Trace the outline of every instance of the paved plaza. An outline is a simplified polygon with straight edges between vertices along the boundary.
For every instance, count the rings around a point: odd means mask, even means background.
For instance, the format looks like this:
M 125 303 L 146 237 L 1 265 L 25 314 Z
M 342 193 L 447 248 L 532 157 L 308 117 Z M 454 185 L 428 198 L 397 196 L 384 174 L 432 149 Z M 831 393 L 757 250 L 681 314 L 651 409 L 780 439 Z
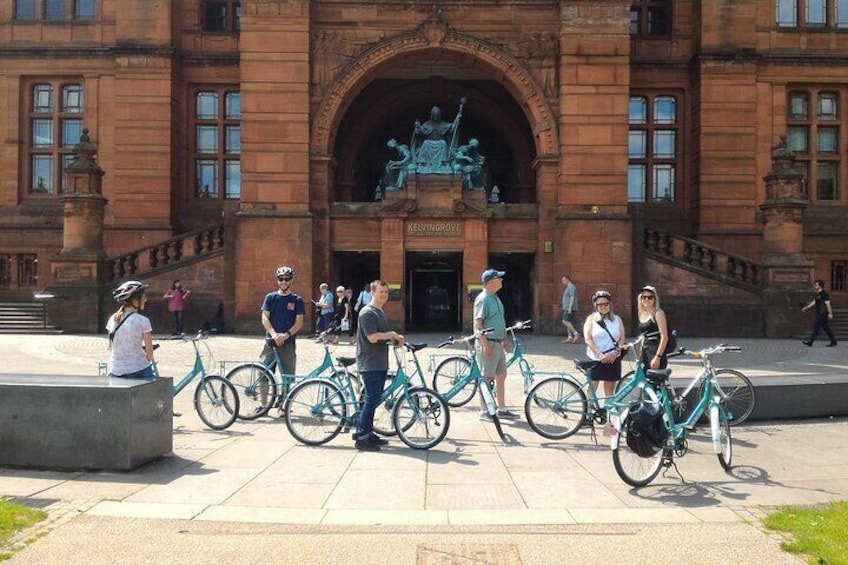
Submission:
M 778 549 L 778 539 L 755 525 L 772 506 L 848 499 L 848 423 L 845 419 L 754 423 L 733 429 L 734 450 L 733 469 L 725 474 L 712 451 L 706 429 L 690 438 L 690 452 L 666 475 L 638 491 L 625 485 L 614 472 L 607 439 L 584 431 L 561 443 L 540 438 L 524 422 L 520 377 L 513 373 L 507 384 L 507 402 L 523 419 L 503 422 L 509 441 L 501 442 L 491 424 L 478 419 L 476 403 L 452 411 L 448 438 L 431 451 L 411 451 L 396 438 L 380 453 L 357 452 L 346 434 L 321 447 L 306 447 L 292 440 L 282 419 L 269 417 L 216 431 L 205 428 L 193 410 L 190 390 L 183 391 L 175 400 L 174 454 L 132 472 L 57 472 L 0 468 L 0 494 L 50 510 L 50 534 L 17 555 L 10 563 L 184 562 L 188 554 L 207 562 L 259 563 L 276 553 L 275 562 L 420 563 L 525 563 L 562 562 L 618 562 L 628 552 L 627 563 L 726 563 L 731 556 L 739 563 L 799 563 Z M 0 336 L 5 373 L 97 374 L 97 361 L 107 356 L 105 336 Z M 744 351 L 718 360 L 718 366 L 739 368 L 752 378 L 846 373 L 848 358 L 845 348 L 806 347 L 791 340 L 727 340 Z M 584 356 L 584 346 L 561 344 L 559 337 L 524 335 L 529 358 L 537 370 L 571 370 L 573 358 Z M 263 344 L 258 336 L 215 336 L 209 342 L 217 361 L 255 360 Z M 192 345 L 162 337 L 157 354 L 161 375 L 184 375 L 192 359 Z M 318 364 L 323 348 L 305 338 L 298 341 L 300 371 Z M 677 377 L 695 375 L 698 363 L 680 358 L 671 365 Z M 717 343 L 707 338 L 680 342 L 692 349 Z M 426 369 L 431 356 L 447 352 L 429 347 L 420 355 Z M 445 335 L 409 336 L 435 346 Z M 338 345 L 333 355 L 353 355 L 352 346 Z

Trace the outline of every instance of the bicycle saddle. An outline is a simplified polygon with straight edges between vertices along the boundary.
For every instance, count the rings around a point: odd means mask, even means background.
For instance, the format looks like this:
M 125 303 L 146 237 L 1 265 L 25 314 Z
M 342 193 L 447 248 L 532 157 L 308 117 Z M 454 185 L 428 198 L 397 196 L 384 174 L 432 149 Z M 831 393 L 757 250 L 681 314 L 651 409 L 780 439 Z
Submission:
M 669 368 L 655 370 L 651 369 L 647 369 L 645 374 L 648 381 L 654 384 L 662 384 L 667 383 L 670 377 L 672 370 Z
M 410 343 L 406 343 L 406 345 L 407 349 L 413 352 L 416 352 L 427 347 L 427 343 L 416 343 L 414 344 Z
M 352 357 L 346 357 L 340 356 L 336 358 L 339 363 L 340 364 L 344 367 L 348 367 L 356 363 L 356 359 Z

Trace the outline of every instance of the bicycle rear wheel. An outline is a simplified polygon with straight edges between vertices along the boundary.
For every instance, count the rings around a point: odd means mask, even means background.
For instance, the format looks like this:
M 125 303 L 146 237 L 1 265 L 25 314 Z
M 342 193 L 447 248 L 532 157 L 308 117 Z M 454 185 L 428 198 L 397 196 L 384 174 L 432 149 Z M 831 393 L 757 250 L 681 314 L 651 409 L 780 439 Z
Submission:
M 714 440 L 715 442 L 717 438 L 717 446 L 718 450 L 717 456 L 722 468 L 726 471 L 730 470 L 732 465 L 732 440 L 730 426 L 726 412 L 722 406 L 718 406 L 716 412 L 718 420 L 717 425 L 712 425 L 713 433 L 718 436 Z
M 238 417 L 245 420 L 252 420 L 265 415 L 276 402 L 277 394 L 274 377 L 270 371 L 264 365 L 257 363 L 248 363 L 234 367 L 225 377 L 235 388 L 239 395 L 240 405 Z
M 447 392 L 462 379 L 468 376 L 471 371 L 471 362 L 467 357 L 455 356 L 446 359 L 439 364 L 436 369 L 432 381 L 433 389 L 441 395 L 443 395 Z M 474 396 L 477 390 L 477 382 L 472 380 L 466 384 L 451 398 L 447 402 L 450 407 L 459 407 L 468 403 Z
M 557 440 L 569 437 L 578 431 L 583 421 L 588 418 L 588 405 L 586 395 L 577 383 L 567 378 L 559 376 L 545 379 L 539 382 L 531 389 L 526 398 L 524 409 L 527 422 L 536 433 L 545 438 Z
M 629 447 L 627 440 L 629 414 L 621 422 L 621 428 L 618 446 L 612 451 L 614 467 L 620 478 L 629 485 L 635 487 L 645 486 L 654 480 L 660 471 L 663 461 L 665 450 L 661 449 L 654 455 L 650 457 L 641 457 Z
M 756 399 L 753 385 L 748 377 L 739 371 L 731 369 L 718 369 L 716 373 L 716 380 L 721 390 L 721 403 L 726 412 L 727 418 L 730 426 L 734 426 L 742 423 L 748 419 L 755 407 Z M 702 383 L 699 392 L 699 397 L 703 395 L 704 382 Z
M 439 444 L 447 434 L 450 424 L 449 406 L 441 396 L 435 391 L 421 387 L 408 389 L 399 399 L 394 409 L 393 422 L 399 438 L 408 446 L 414 449 L 429 449 Z
M 194 405 L 200 419 L 210 428 L 220 430 L 228 428 L 237 418 L 239 407 L 239 398 L 236 390 L 230 382 L 217 375 L 208 375 L 201 378 L 194 395 Z
M 298 442 L 308 445 L 321 445 L 335 438 L 340 432 L 347 418 L 347 402 L 344 393 L 335 383 L 324 379 L 316 379 L 304 381 L 294 387 L 287 397 L 285 404 L 285 419 L 287 428 L 291 434 Z

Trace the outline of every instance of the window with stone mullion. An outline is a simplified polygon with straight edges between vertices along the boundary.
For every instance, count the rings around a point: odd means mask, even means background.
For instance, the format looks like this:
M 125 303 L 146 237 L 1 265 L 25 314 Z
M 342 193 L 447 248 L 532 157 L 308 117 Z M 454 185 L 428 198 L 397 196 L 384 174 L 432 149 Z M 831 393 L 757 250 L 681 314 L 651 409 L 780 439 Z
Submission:
M 840 198 L 842 179 L 846 177 L 845 160 L 841 158 L 845 142 L 842 138 L 845 134 L 841 122 L 843 112 L 841 106 L 844 94 L 832 89 L 815 89 L 803 90 L 797 89 L 789 93 L 787 109 L 787 137 L 788 147 L 796 156 L 796 169 L 804 175 L 803 192 L 808 199 L 820 202 L 838 202 Z
M 241 190 L 240 156 L 241 150 L 240 123 L 240 94 L 236 91 L 224 88 L 208 89 L 202 88 L 195 91 L 194 98 L 194 115 L 191 128 L 193 137 L 192 148 L 192 168 L 193 172 L 192 193 L 195 198 L 232 199 L 239 199 Z
M 848 28 L 848 0 L 774 0 L 775 14 L 775 21 L 778 28 Z
M 96 16 L 96 0 L 13 0 L 15 4 L 14 18 L 19 21 L 31 21 L 40 20 L 54 22 L 70 20 L 94 20 Z
M 677 200 L 676 191 L 679 180 L 680 138 L 677 105 L 677 97 L 670 95 L 656 94 L 630 97 L 629 119 L 630 127 L 628 149 L 628 201 L 632 203 L 673 203 Z
M 82 85 L 55 80 L 42 80 L 29 85 L 29 96 L 26 101 L 28 108 L 28 121 L 24 137 L 27 150 L 27 167 L 24 185 L 27 194 L 38 196 L 53 196 L 66 187 L 65 167 L 72 161 L 74 147 L 79 141 L 84 125 L 84 91 Z
M 671 10 L 672 2 L 668 0 L 637 0 L 631 3 L 630 16 L 630 36 L 638 38 L 647 38 L 662 37 L 671 35 Z

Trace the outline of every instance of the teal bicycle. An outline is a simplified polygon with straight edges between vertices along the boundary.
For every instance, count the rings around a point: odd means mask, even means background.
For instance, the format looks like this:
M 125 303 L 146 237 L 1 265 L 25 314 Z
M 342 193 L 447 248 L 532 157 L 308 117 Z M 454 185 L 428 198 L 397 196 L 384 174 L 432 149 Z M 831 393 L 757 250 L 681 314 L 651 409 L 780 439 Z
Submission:
M 432 378 L 433 389 L 443 394 L 448 399 L 450 407 L 460 407 L 468 403 L 475 395 L 477 391 L 477 380 L 465 378 L 471 373 L 474 353 L 472 340 L 468 345 L 468 352 L 464 355 L 456 355 L 445 358 L 437 365 Z M 527 320 L 508 327 L 506 331 L 513 346 L 512 354 L 506 363 L 507 369 L 517 363 L 523 379 L 524 394 L 528 393 L 532 386 L 537 375 L 557 375 L 557 372 L 551 372 L 535 371 L 524 355 L 524 346 L 520 339 L 516 336 L 515 331 L 532 329 L 532 320 Z M 465 386 L 450 397 L 445 393 L 461 381 L 465 382 Z
M 498 408 L 495 398 L 495 387 L 484 378 L 476 360 L 476 355 L 473 349 L 473 342 L 481 336 L 493 332 L 492 328 L 486 328 L 468 336 L 457 338 L 452 337 L 437 346 L 440 348 L 457 344 L 465 344 L 469 349 L 470 365 L 468 371 L 454 378 L 449 388 L 445 379 L 437 381 L 434 375 L 434 384 L 439 381 L 444 390 L 438 391 L 451 407 L 465 405 L 471 398 L 464 398 L 468 391 L 472 391 L 472 395 L 479 390 L 488 419 L 492 421 L 499 437 L 502 441 L 506 440 L 498 414 Z M 451 403 L 452 398 L 460 397 L 462 403 Z
M 716 373 L 706 370 L 696 376 L 686 390 L 692 390 L 696 384 L 701 383 L 698 401 L 685 418 L 679 421 L 675 417 L 675 395 L 670 383 L 670 370 L 647 372 L 649 384 L 644 389 L 645 395 L 641 401 L 633 404 L 620 414 L 611 442 L 614 467 L 620 478 L 629 485 L 636 487 L 645 486 L 654 480 L 662 468 L 676 467 L 674 458 L 686 455 L 689 449 L 688 436 L 695 431 L 697 422 L 707 413 L 709 418 L 712 448 L 725 472 L 731 468 L 732 458 L 732 443 L 729 414 L 723 401 Z M 701 359 L 706 359 L 726 346 L 718 346 L 696 352 L 685 350 L 679 352 Z
M 528 424 L 537 434 L 548 439 L 561 440 L 571 436 L 584 426 L 592 427 L 596 424 L 605 425 L 611 422 L 611 418 L 633 401 L 641 398 L 649 375 L 670 375 L 671 369 L 646 371 L 641 362 L 637 362 L 635 370 L 617 383 L 616 390 L 612 396 L 599 396 L 592 383 L 591 370 L 599 362 L 586 360 L 575 360 L 575 364 L 583 378 L 579 380 L 570 374 L 562 374 L 539 381 L 529 392 L 525 400 L 524 410 Z M 639 352 L 646 336 L 641 336 L 636 340 L 626 345 L 626 350 L 640 358 Z
M 346 369 L 350 358 L 341 363 L 343 370 L 332 378 L 321 377 L 305 380 L 295 385 L 287 397 L 284 404 L 286 425 L 291 435 L 299 442 L 311 446 L 327 443 L 343 432 L 355 427 L 355 417 L 361 406 L 361 400 L 354 389 L 351 373 Z M 393 347 L 397 368 L 393 379 L 384 390 L 380 400 L 380 405 L 395 397 L 392 409 L 392 426 L 403 443 L 414 449 L 429 449 L 439 444 L 447 434 L 450 424 L 449 406 L 436 391 L 412 384 L 404 369 L 406 364 L 401 357 L 401 351 L 419 351 L 427 344 L 405 344 Z
M 321 363 L 305 376 L 284 374 L 282 370 L 282 363 L 276 348 L 272 348 L 274 360 L 268 367 L 259 361 L 239 363 L 225 374 L 225 378 L 231 383 L 239 393 L 240 407 L 238 418 L 245 420 L 253 420 L 266 415 L 274 406 L 281 407 L 286 396 L 296 382 L 300 380 L 332 375 L 337 372 L 329 348 L 329 341 L 332 337 L 331 328 L 318 335 L 324 347 L 324 355 Z
M 173 395 L 176 396 L 198 377 L 200 378 L 194 393 L 194 407 L 201 420 L 209 427 L 216 430 L 222 430 L 227 428 L 235 422 L 239 408 L 239 396 L 231 383 L 218 375 L 209 374 L 205 368 L 198 343 L 203 342 L 210 360 L 212 358 L 211 351 L 206 343 L 207 333 L 200 332 L 192 337 L 182 335 L 182 342 L 191 342 L 195 352 L 195 358 L 193 366 L 183 378 L 173 386 Z M 160 376 L 156 362 L 152 368 L 157 378 Z

